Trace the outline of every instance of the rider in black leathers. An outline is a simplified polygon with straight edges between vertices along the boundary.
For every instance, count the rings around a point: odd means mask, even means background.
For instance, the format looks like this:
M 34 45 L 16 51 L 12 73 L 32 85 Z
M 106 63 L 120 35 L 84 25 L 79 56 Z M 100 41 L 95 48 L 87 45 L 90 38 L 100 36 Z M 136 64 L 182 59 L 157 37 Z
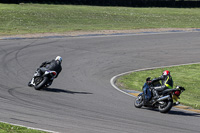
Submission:
M 160 81 L 162 81 L 162 85 L 157 87 L 153 87 L 152 89 L 155 95 L 156 95 L 155 98 L 159 98 L 158 92 L 161 92 L 167 89 L 172 89 L 173 87 L 173 81 L 169 71 L 167 71 L 167 70 L 162 73 L 164 74 L 159 77 L 152 80 L 151 83 L 158 81 L 162 80 Z
M 61 62 L 62 62 L 62 58 L 61 61 L 57 59 L 55 59 L 55 60 L 43 62 L 40 66 L 39 71 L 38 71 L 41 75 L 46 71 L 48 70 L 55 71 L 57 72 L 56 78 L 58 76 L 62 69 Z
M 62 66 L 61 65 L 62 61 L 62 57 L 58 56 L 57 55 L 56 59 L 55 59 L 51 61 L 47 61 L 43 62 L 37 70 L 39 74 L 39 75 L 43 75 L 45 71 L 49 70 L 54 71 L 56 71 L 57 74 L 55 78 L 57 78 L 57 77 L 62 70 Z M 31 81 L 30 81 L 28 85 L 29 86 L 31 87 L 32 86 Z M 51 83 L 48 84 L 52 84 L 52 80 Z

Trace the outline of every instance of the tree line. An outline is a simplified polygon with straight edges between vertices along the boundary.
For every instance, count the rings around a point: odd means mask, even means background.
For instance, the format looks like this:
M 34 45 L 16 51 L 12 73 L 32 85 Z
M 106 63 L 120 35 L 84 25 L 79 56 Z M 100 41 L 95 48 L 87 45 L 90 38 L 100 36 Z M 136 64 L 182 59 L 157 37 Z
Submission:
M 118 6 L 135 7 L 200 7 L 200 0 L 0 0 L 0 3 L 13 3 L 17 4 L 24 3 L 33 3 L 50 4 L 63 4 L 80 5 L 87 5 L 104 6 Z

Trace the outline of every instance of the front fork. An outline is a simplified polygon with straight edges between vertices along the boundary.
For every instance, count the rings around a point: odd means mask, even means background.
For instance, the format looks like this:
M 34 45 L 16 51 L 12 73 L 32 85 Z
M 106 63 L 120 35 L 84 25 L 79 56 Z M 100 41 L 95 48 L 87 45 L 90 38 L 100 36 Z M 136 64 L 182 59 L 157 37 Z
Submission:
M 32 80 L 31 78 L 30 84 L 34 85 L 35 87 L 35 81 L 34 83 L 35 78 L 34 80 L 35 77 L 40 75 L 39 70 L 40 69 L 37 69 L 34 74 Z

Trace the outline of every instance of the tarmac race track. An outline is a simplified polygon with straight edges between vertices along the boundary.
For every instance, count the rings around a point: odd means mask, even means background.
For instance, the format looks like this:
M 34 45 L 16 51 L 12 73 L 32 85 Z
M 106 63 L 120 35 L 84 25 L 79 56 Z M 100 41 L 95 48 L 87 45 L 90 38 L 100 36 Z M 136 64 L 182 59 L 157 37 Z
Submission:
M 0 120 L 21 125 L 64 133 L 200 133 L 200 114 L 177 109 L 173 108 L 168 114 L 160 114 L 157 110 L 141 109 L 136 109 L 133 104 L 134 98 L 124 94 L 113 88 L 110 83 L 110 79 L 116 75 L 125 72 L 144 68 L 171 65 L 200 62 L 200 32 L 184 32 L 180 33 L 150 34 L 108 36 L 94 36 L 36 39 L 4 40 L 0 40 L 0 98 Z M 58 55 L 63 56 L 63 70 L 57 79 L 55 79 L 51 87 L 42 91 L 37 91 L 32 88 L 27 87 L 27 83 L 31 79 L 34 72 L 43 61 L 54 59 Z

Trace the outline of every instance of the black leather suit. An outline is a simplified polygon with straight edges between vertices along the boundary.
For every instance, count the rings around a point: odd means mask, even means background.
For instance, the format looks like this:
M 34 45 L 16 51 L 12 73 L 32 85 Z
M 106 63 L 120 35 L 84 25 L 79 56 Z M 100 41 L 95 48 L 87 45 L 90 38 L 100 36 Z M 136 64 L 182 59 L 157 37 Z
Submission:
M 154 87 L 155 90 L 159 92 L 164 91 L 166 89 L 172 89 L 173 87 L 173 81 L 171 76 L 169 75 L 163 75 L 159 77 L 152 80 L 152 82 L 160 81 L 161 80 L 162 81 L 162 85 L 157 87 Z
M 57 74 L 56 78 L 62 70 L 62 67 L 60 62 L 55 60 L 51 60 L 53 61 L 48 61 L 44 62 L 41 64 L 39 69 L 42 75 L 45 71 L 49 70 L 58 72 L 57 73 Z

